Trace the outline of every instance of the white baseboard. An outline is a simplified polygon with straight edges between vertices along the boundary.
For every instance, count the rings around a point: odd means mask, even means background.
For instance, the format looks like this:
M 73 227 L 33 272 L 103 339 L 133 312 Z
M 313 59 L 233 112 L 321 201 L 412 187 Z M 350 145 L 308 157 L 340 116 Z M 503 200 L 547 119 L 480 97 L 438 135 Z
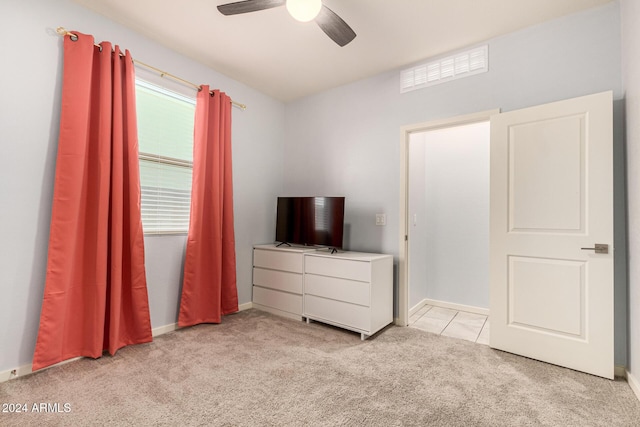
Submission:
M 424 299 L 419 303 L 410 309 L 409 316 L 413 315 L 418 311 L 424 306 L 429 305 L 437 307 L 452 309 L 457 311 L 461 311 L 488 316 L 489 316 L 489 309 L 478 307 L 465 305 L 461 304 L 453 303 L 430 299 Z
M 154 337 L 162 335 L 180 329 L 177 323 L 174 323 L 162 326 L 152 329 L 152 336 Z M 253 308 L 253 302 L 238 305 L 238 311 L 242 311 L 247 310 Z
M 640 380 L 637 379 L 634 374 L 633 374 L 628 371 L 626 371 L 626 378 L 629 385 L 632 390 L 638 399 L 639 401 L 640 399 Z
M 162 335 L 176 330 L 179 329 L 178 325 L 177 323 L 173 323 L 171 324 L 162 326 L 155 328 L 152 329 L 152 336 L 154 337 Z
M 32 373 L 32 365 L 28 364 L 11 370 L 0 372 L 0 383 L 5 382 L 12 379 Z
M 20 377 L 28 375 L 33 373 L 32 364 L 27 364 L 11 370 L 0 372 L 0 383 Z M 76 361 L 83 357 L 75 357 L 55 364 L 42 369 L 43 370 L 56 366 L 59 366 Z
M 33 373 L 32 364 L 27 364 L 14 369 L 0 372 L 0 383 L 4 382 Z M 152 329 L 152 336 L 156 337 L 179 329 L 177 322 Z M 83 357 L 76 357 L 50 366 L 44 369 L 65 364 L 81 359 Z M 239 305 L 239 312 L 253 308 L 253 304 L 251 302 Z
M 253 303 L 251 302 L 247 302 L 249 303 L 240 304 L 239 307 L 239 311 L 244 311 L 253 308 Z

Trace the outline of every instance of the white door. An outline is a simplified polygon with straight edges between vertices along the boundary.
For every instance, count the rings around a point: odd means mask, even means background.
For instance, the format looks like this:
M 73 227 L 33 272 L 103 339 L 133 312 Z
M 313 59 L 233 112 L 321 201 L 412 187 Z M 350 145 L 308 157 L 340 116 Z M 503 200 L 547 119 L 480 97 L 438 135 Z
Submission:
M 491 117 L 490 238 L 490 302 L 491 324 L 490 347 L 608 378 L 614 378 L 613 281 L 613 217 L 612 92 L 607 92 L 495 115 Z M 594 249 L 596 244 L 608 245 L 608 253 L 597 253 Z

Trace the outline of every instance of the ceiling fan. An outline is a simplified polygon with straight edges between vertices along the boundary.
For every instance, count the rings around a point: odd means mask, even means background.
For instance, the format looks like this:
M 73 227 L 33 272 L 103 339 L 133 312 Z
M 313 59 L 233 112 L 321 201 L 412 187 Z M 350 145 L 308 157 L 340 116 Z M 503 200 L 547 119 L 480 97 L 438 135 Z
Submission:
M 234 15 L 263 10 L 285 5 L 290 14 L 296 19 L 302 22 L 307 22 L 314 20 L 323 31 L 336 43 L 340 46 L 344 46 L 350 42 L 356 37 L 356 33 L 352 30 L 350 26 L 335 13 L 326 6 L 322 4 L 322 0 L 244 0 L 217 6 L 218 10 L 224 15 Z

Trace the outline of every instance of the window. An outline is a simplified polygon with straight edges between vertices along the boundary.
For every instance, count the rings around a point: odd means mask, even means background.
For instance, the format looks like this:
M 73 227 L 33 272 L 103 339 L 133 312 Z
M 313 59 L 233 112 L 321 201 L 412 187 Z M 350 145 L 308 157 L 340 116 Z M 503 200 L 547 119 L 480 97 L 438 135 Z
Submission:
M 401 71 L 400 84 L 400 92 L 402 93 L 469 76 L 488 71 L 488 44 L 477 48 L 466 51 L 438 60 L 423 64 Z
M 141 80 L 136 80 L 136 104 L 138 123 L 139 153 L 140 167 L 142 221 L 145 234 L 159 234 L 184 233 L 188 232 L 190 206 L 193 148 L 193 138 L 195 107 L 195 99 L 173 92 Z

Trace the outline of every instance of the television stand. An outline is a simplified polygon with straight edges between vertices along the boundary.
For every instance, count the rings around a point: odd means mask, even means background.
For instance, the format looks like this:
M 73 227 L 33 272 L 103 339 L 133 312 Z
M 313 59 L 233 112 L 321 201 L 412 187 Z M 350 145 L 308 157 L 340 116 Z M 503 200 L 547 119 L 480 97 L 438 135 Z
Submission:
M 277 243 L 276 247 L 281 247 L 279 246 L 285 245 L 289 247 L 292 247 L 290 246 L 292 245 L 287 242 L 282 242 L 278 244 Z
M 333 252 L 334 248 L 320 251 L 316 248 L 286 247 L 277 247 L 273 244 L 254 245 L 253 256 L 253 304 L 255 308 L 299 320 L 316 321 L 358 332 L 363 340 L 377 332 L 393 321 L 393 255 L 352 252 Z

